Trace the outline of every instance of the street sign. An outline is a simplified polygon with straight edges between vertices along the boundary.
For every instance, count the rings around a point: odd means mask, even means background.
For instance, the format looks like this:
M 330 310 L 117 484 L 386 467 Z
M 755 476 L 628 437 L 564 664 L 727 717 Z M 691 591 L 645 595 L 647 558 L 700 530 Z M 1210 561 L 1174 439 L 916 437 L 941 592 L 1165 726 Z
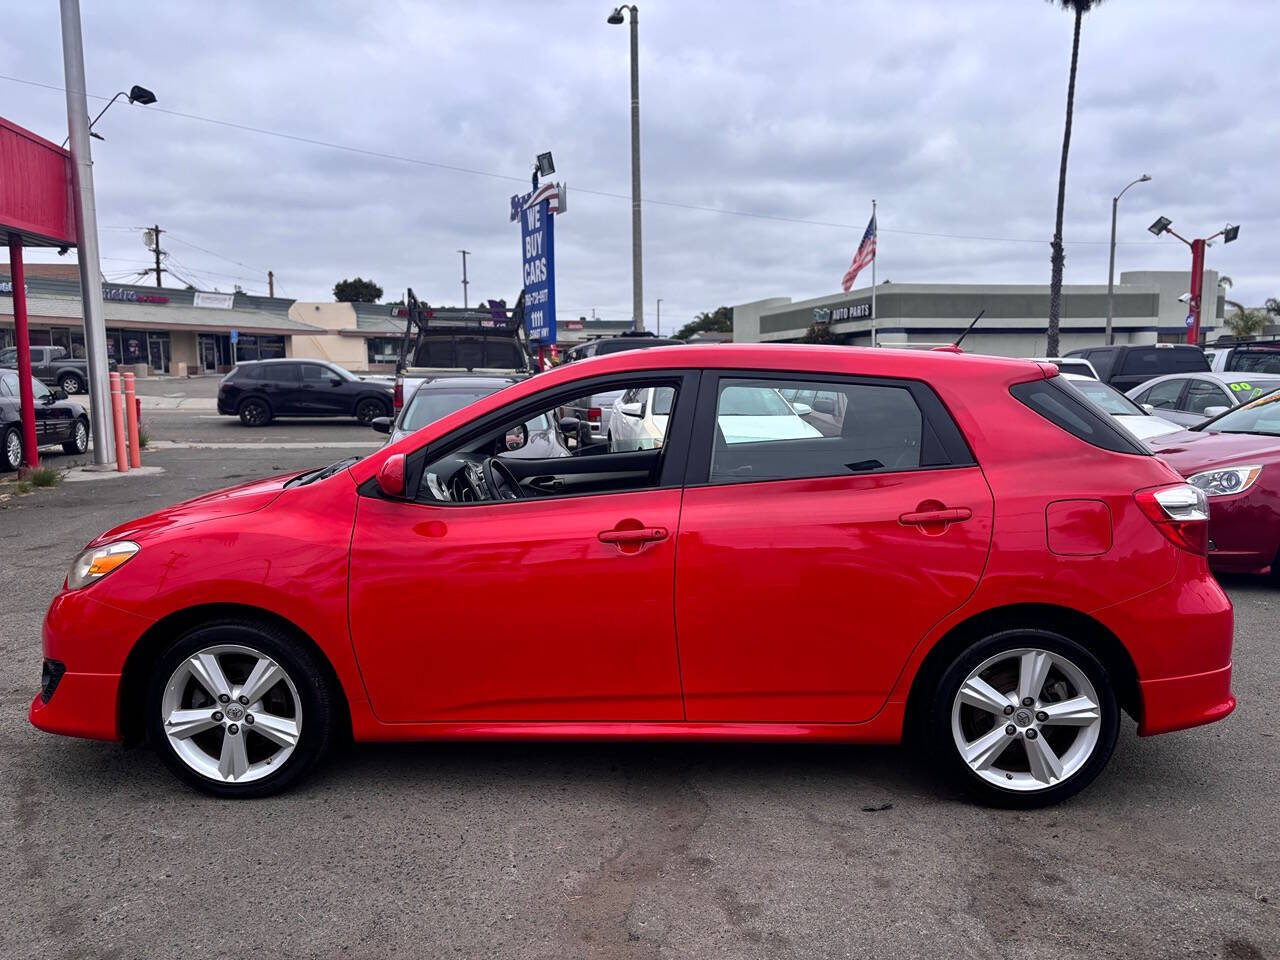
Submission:
M 229 335 L 230 343 L 233 345 L 237 344 L 238 340 L 238 329 L 232 328 Z

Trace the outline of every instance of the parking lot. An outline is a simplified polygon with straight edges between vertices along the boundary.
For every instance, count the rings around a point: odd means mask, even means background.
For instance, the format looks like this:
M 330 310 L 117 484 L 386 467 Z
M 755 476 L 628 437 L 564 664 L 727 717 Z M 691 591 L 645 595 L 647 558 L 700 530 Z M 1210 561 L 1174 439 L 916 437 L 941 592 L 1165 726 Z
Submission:
M 165 469 L 154 476 L 61 485 L 0 502 L 0 535 L 9 561 L 0 665 L 0 827 L 3 831 L 0 957 L 270 956 L 386 957 L 1042 957 L 1048 944 L 1056 956 L 1265 958 L 1280 955 L 1280 749 L 1276 636 L 1280 590 L 1264 579 L 1229 581 L 1237 617 L 1234 688 L 1241 705 L 1227 722 L 1141 741 L 1127 720 L 1111 767 L 1093 787 L 1063 806 L 1024 814 L 979 808 L 950 793 L 902 749 L 825 746 L 450 744 L 353 746 L 292 792 L 260 802 L 218 802 L 180 786 L 149 751 L 42 735 L 25 718 L 40 672 L 40 620 L 74 553 L 100 530 L 163 505 L 245 479 L 369 453 L 381 438 L 354 423 L 285 421 L 252 431 L 193 402 L 210 384 L 148 384 L 146 464 Z M 430 630 L 431 610 L 426 603 L 403 630 Z M 51 453 L 46 462 L 65 466 L 74 459 Z

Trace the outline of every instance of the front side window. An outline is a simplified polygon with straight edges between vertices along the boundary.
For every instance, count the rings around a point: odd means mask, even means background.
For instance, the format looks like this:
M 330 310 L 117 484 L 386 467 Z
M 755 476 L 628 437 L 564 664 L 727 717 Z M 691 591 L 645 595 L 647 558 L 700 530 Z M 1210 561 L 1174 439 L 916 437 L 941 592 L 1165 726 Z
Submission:
M 1138 398 L 1138 402 L 1148 404 L 1157 410 L 1176 410 L 1184 388 L 1184 380 L 1169 380 L 1155 385 Z
M 903 386 L 725 378 L 720 381 L 715 418 L 715 435 L 710 474 L 712 484 L 911 470 L 920 468 L 926 428 L 925 419 L 911 391 Z M 813 403 L 786 400 L 787 393 L 794 397 L 809 396 Z
M 671 421 L 669 416 L 625 417 L 635 424 L 636 442 L 625 442 L 593 432 L 570 405 L 572 395 L 558 397 L 544 405 L 523 403 L 511 406 L 509 416 L 486 418 L 489 424 L 480 433 L 466 436 L 440 456 L 429 449 L 417 488 L 419 501 L 434 503 L 474 503 L 623 492 L 653 488 L 661 482 Z M 650 386 L 657 386 L 656 394 L 668 393 L 667 410 L 674 410 L 680 381 L 655 384 L 652 374 L 646 383 L 620 382 L 601 384 L 601 392 L 619 397 L 650 397 Z M 457 391 L 419 392 L 414 402 L 427 398 L 422 415 L 430 423 L 445 406 L 475 399 Z
M 18 396 L 18 387 L 16 375 L 5 375 L 0 380 L 0 396 L 5 396 L 14 397 Z
M 325 382 L 331 379 L 334 375 L 333 371 L 323 365 L 317 364 L 303 364 L 301 367 L 302 381 L 308 383 L 316 383 Z
M 32 376 L 32 386 L 34 397 L 37 401 L 52 394 L 49 388 L 37 379 Z

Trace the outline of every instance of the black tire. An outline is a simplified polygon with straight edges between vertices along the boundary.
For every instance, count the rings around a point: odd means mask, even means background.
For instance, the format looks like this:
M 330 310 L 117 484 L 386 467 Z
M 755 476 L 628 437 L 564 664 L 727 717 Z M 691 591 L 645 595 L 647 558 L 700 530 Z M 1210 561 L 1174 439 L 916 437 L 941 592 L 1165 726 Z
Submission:
M 288 634 L 257 622 L 229 619 L 197 626 L 173 642 L 156 661 L 148 680 L 144 704 L 144 727 L 149 742 L 173 774 L 188 784 L 205 793 L 221 798 L 246 799 L 269 796 L 284 790 L 308 774 L 325 756 L 334 738 L 337 694 L 326 670 L 311 651 Z M 167 684 L 181 663 L 201 650 L 220 645 L 240 645 L 253 648 L 274 660 L 286 672 L 300 699 L 302 719 L 296 745 L 277 769 L 243 784 L 216 780 L 192 768 L 177 754 L 164 730 L 162 706 Z M 253 728 L 244 722 L 241 735 L 248 738 Z
M 240 403 L 237 411 L 242 424 L 252 427 L 266 426 L 272 419 L 272 412 L 268 403 L 263 399 L 256 397 L 250 397 Z
M 89 424 L 85 418 L 78 418 L 73 428 L 73 438 L 61 444 L 64 452 L 74 455 L 82 455 L 86 453 L 89 445 Z
M 1119 729 L 1119 710 L 1113 683 L 1104 666 L 1083 646 L 1060 634 L 1038 629 L 1015 629 L 998 632 L 981 640 L 961 652 L 942 674 L 927 709 L 926 748 L 931 756 L 955 782 L 980 802 L 999 807 L 1027 809 L 1051 805 L 1066 799 L 1088 786 L 1104 769 L 1114 749 Z M 952 709 L 961 686 L 973 670 L 997 654 L 1025 647 L 1046 651 L 1069 661 L 1085 675 L 1097 694 L 1100 722 L 1096 744 L 1081 766 L 1063 780 L 1043 788 L 1026 791 L 1000 788 L 973 771 L 961 754 L 952 733 Z M 1003 718 L 995 726 L 1004 726 Z M 1016 754 L 1008 762 L 1016 763 Z
M 84 383 L 81 377 L 73 373 L 65 373 L 59 379 L 59 386 L 69 395 L 81 394 L 85 392 Z
M 355 408 L 355 417 L 360 424 L 368 426 L 375 418 L 383 416 L 390 416 L 390 411 L 387 405 L 381 401 L 373 398 L 364 398 L 359 401 Z
M 0 442 L 0 471 L 9 472 L 18 470 L 23 462 L 23 450 L 21 433 L 15 425 L 4 431 L 3 438 Z

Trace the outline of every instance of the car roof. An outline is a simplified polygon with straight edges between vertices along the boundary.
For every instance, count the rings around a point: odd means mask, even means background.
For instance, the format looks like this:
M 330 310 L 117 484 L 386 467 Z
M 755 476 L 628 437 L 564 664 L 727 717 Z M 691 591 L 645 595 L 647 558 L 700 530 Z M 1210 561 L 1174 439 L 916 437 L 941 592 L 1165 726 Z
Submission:
M 1225 384 L 1238 383 L 1245 381 L 1275 382 L 1280 383 L 1280 374 L 1266 373 L 1254 373 L 1243 371 L 1185 371 L 1161 375 L 1144 382 L 1141 387 L 1156 381 L 1162 381 L 1188 379 L 1206 379 Z
M 283 357 L 279 358 L 267 358 L 252 360 L 238 361 L 236 365 L 241 366 L 264 364 L 274 364 L 296 362 L 308 362 L 332 365 L 332 361 L 319 358 L 295 357 Z
M 518 378 L 483 376 L 481 377 L 444 377 L 427 380 L 420 385 L 417 392 L 443 387 L 447 388 L 468 387 L 490 387 L 497 389 L 518 382 Z

